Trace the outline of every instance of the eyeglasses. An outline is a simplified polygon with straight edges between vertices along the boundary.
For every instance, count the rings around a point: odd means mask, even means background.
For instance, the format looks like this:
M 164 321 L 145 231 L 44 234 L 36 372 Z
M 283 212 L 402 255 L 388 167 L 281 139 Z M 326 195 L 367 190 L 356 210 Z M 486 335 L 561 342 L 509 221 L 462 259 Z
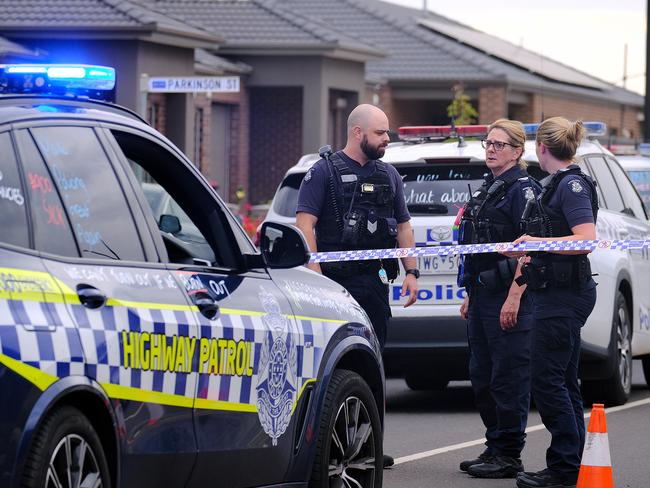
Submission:
M 494 141 L 483 139 L 482 141 L 481 139 L 481 144 L 484 149 L 488 149 L 492 145 L 496 151 L 502 151 L 505 147 L 506 146 L 515 147 L 519 147 L 517 146 L 506 142 L 498 141 Z

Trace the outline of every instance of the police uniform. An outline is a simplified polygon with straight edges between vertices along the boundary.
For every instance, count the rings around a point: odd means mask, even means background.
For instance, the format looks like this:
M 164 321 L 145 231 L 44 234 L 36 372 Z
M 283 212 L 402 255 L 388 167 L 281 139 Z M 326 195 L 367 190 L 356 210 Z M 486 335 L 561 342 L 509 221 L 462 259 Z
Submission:
M 504 331 L 500 325 L 500 314 L 514 277 L 517 261 L 495 253 L 466 256 L 459 270 L 459 285 L 465 285 L 469 298 L 468 321 L 468 338 L 470 350 L 470 376 L 477 406 L 486 429 L 486 451 L 478 460 L 462 463 L 460 468 L 475 476 L 512 477 L 522 469 L 519 459 L 524 442 L 530 395 L 530 354 L 531 302 L 527 292 L 521 297 L 516 326 Z M 520 235 L 520 221 L 528 200 L 534 199 L 540 188 L 525 170 L 515 166 L 496 178 L 490 172 L 479 190 L 475 192 L 463 211 L 460 223 L 459 243 L 464 244 L 495 242 L 510 242 Z M 491 464 L 482 464 L 477 461 L 484 461 Z
M 386 248 L 396 247 L 397 242 L 397 225 L 411 220 L 404 197 L 402 180 L 398 172 L 392 166 L 377 160 L 370 160 L 363 166 L 346 155 L 342 150 L 318 161 L 306 174 L 300 188 L 296 212 L 306 212 L 318 218 L 315 230 L 318 251 L 335 251 Z M 398 269 L 397 259 L 344 262 L 321 263 L 323 274 L 343 285 L 369 315 L 382 349 L 386 340 L 387 324 L 391 314 L 388 298 L 387 279 L 395 279 Z
M 554 481 L 566 483 L 569 487 L 577 479 L 585 437 L 583 409 L 578 379 L 578 365 L 580 350 L 580 331 L 594 307 L 596 299 L 596 284 L 592 278 L 588 255 L 564 255 L 549 253 L 535 253 L 529 265 L 524 266 L 522 280 L 527 282 L 533 301 L 532 358 L 532 392 L 543 423 L 552 435 L 551 444 L 546 453 L 547 470 L 540 474 L 526 473 L 518 480 L 519 486 L 547 486 Z M 571 229 L 577 225 L 596 222 L 598 204 L 595 183 L 574 164 L 542 180 L 543 189 L 538 199 L 540 212 L 527 223 L 527 233 L 544 237 L 559 237 L 572 235 Z

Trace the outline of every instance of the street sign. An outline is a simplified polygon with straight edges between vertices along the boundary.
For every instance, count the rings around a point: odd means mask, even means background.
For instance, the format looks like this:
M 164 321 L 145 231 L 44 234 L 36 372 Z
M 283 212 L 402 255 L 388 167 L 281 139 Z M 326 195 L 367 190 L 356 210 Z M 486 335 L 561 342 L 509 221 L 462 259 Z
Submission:
M 236 76 L 218 77 L 194 77 L 153 77 L 148 79 L 148 92 L 153 93 L 204 93 L 208 92 L 221 93 L 236 93 L 240 91 L 240 78 Z

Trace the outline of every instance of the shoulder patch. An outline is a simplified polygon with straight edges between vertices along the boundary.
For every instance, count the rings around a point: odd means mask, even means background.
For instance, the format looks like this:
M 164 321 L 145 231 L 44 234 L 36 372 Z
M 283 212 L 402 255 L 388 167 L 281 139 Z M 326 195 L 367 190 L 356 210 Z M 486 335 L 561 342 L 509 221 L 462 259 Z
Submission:
M 312 166 L 307 172 L 304 178 L 304 182 L 308 184 L 312 177 L 312 171 L 313 173 L 314 169 Z
M 524 196 L 526 200 L 533 200 L 535 199 L 535 195 L 534 190 L 530 187 L 525 187 L 524 190 Z
M 582 192 L 583 188 L 579 180 L 572 180 L 568 182 L 569 187 L 573 193 L 578 193 Z

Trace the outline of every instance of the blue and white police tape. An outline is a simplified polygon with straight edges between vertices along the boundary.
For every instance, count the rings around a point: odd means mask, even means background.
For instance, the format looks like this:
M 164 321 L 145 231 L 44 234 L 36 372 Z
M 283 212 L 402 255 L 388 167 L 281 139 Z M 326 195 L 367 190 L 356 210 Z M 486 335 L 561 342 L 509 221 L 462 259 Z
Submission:
M 538 251 L 593 251 L 598 249 L 607 250 L 637 250 L 650 248 L 650 239 L 643 240 L 585 240 L 563 241 L 532 241 L 521 243 L 516 246 L 509 242 L 478 244 L 452 245 L 443 245 L 409 248 L 378 249 L 324 252 L 310 253 L 310 263 L 349 261 L 411 257 L 440 256 L 475 254 L 509 251 L 523 251 L 527 252 Z

